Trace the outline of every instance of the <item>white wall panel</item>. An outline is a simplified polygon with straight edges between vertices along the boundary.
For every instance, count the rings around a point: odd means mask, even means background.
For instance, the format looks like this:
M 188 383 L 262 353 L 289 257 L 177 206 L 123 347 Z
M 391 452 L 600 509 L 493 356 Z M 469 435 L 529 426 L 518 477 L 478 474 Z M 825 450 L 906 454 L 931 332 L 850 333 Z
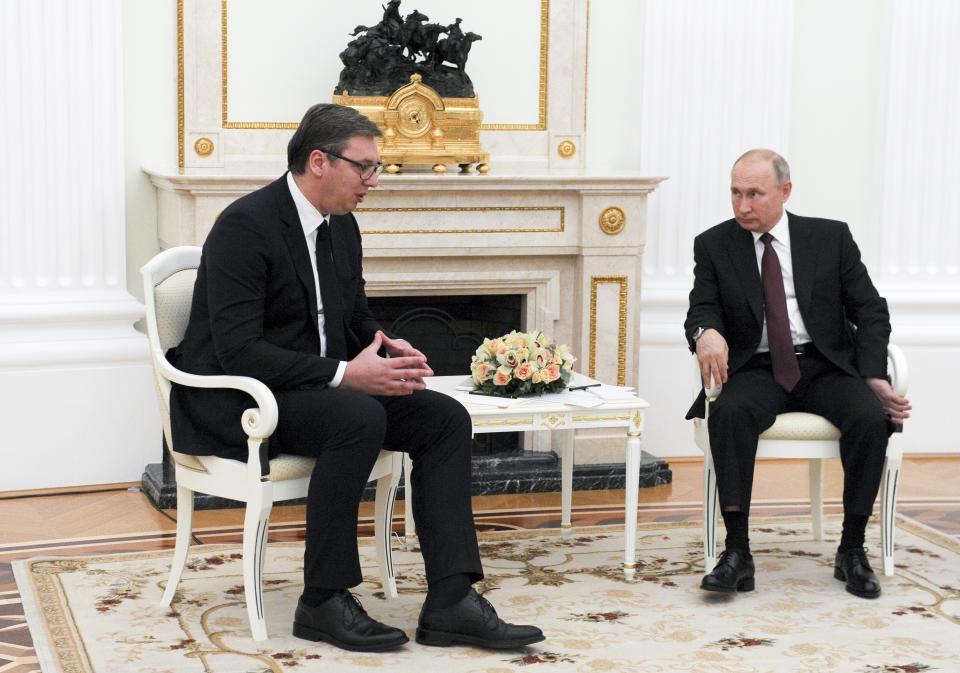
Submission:
M 960 289 L 960 237 L 957 213 L 956 189 L 960 179 L 957 157 L 960 152 L 960 134 L 956 128 L 960 115 L 960 45 L 956 38 L 960 31 L 960 4 L 949 0 L 896 0 L 893 5 L 889 76 L 881 216 L 880 274 L 883 282 L 891 286 L 948 284 Z
M 697 233 L 729 217 L 728 183 L 730 166 L 737 155 L 752 147 L 770 147 L 787 154 L 790 102 L 790 65 L 792 42 L 792 1 L 748 0 L 730 2 L 649 0 L 646 5 L 642 85 L 641 138 L 641 173 L 671 176 L 650 199 L 650 237 L 643 264 L 646 288 L 689 288 L 692 271 L 692 239 Z
M 145 338 L 132 327 L 144 310 L 126 291 L 122 125 L 122 62 L 119 0 L 7 0 L 0 4 L 0 42 L 3 46 L 0 85 L 5 100 L 0 107 L 0 341 L 0 404 L 9 420 L 4 444 L 11 449 L 0 480 L 0 490 L 135 480 L 143 464 L 159 455 L 159 428 L 154 407 L 139 404 L 152 391 Z

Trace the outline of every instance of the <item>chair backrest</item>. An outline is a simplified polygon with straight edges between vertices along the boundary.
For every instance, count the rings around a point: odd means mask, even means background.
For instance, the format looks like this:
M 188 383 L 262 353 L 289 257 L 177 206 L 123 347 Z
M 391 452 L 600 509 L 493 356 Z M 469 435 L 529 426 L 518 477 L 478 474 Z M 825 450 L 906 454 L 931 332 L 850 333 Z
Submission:
M 151 354 L 156 392 L 166 441 L 176 462 L 192 469 L 205 469 L 199 461 L 192 456 L 174 451 L 170 422 L 169 399 L 171 391 L 171 383 L 163 373 L 162 364 L 166 364 L 165 351 L 182 341 L 189 319 L 194 286 L 202 248 L 194 246 L 182 246 L 164 250 L 142 267 L 141 272 L 144 286 L 147 332 Z

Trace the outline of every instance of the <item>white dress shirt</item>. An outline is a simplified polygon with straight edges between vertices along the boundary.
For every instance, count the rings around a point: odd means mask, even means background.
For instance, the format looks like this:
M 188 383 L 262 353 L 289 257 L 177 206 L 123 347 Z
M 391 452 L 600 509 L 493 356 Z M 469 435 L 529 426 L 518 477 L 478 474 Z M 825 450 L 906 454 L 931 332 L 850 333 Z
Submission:
M 784 210 L 780 220 L 769 232 L 773 238 L 772 245 L 777 254 L 782 274 L 792 341 L 794 345 L 806 343 L 811 341 L 802 318 L 797 301 L 792 264 L 790 236 L 787 212 Z M 757 263 L 762 275 L 762 258 L 764 250 L 764 244 L 760 241 L 761 233 L 752 232 L 754 240 Z M 768 352 L 769 348 L 765 313 L 760 343 L 756 352 Z
M 325 357 L 326 349 L 325 320 L 317 269 L 316 252 L 317 229 L 327 220 L 308 200 L 303 194 L 293 178 L 293 173 L 287 172 L 287 184 L 295 205 L 303 229 L 313 273 L 317 300 L 317 311 L 320 345 L 320 355 Z M 337 387 L 342 380 L 346 366 L 346 362 L 340 361 L 336 374 L 329 384 L 330 387 Z

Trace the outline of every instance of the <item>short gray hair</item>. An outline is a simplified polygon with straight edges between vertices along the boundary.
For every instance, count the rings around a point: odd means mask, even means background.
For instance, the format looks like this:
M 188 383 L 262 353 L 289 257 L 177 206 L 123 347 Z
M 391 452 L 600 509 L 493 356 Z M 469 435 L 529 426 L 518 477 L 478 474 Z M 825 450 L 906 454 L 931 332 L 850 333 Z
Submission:
M 759 148 L 749 150 L 741 155 L 733 164 L 733 169 L 742 161 L 749 159 L 758 159 L 770 161 L 774 171 L 774 175 L 779 186 L 781 186 L 790 181 L 790 168 L 788 162 L 779 154 L 772 150 Z
M 334 104 L 317 104 L 308 109 L 288 144 L 288 170 L 297 175 L 302 175 L 311 152 L 318 149 L 324 149 L 340 153 L 352 136 L 359 135 L 378 137 L 382 135 L 376 124 L 353 108 Z M 331 162 L 337 158 L 331 157 Z

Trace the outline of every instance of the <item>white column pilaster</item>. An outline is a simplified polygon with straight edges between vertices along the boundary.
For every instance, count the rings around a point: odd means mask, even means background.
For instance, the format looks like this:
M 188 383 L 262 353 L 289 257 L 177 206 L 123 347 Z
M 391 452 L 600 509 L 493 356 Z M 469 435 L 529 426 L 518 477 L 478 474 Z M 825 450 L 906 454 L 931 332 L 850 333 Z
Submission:
M 960 63 L 960 46 L 955 39 L 960 27 L 960 4 L 949 0 L 894 0 L 892 17 L 885 139 L 886 154 L 883 173 L 879 277 L 885 282 L 897 285 L 960 285 L 960 228 L 957 224 L 956 186 L 960 180 L 960 165 L 957 161 L 960 144 L 956 121 L 960 116 L 960 84 L 956 73 Z
M 144 309 L 126 290 L 123 192 L 121 4 L 119 0 L 7 0 L 0 4 L 0 90 L 5 94 L 0 110 L 0 301 L 0 395 L 5 418 L 5 466 L 0 476 L 0 490 L 136 480 L 146 462 L 159 458 L 159 436 L 145 337 L 132 327 Z

